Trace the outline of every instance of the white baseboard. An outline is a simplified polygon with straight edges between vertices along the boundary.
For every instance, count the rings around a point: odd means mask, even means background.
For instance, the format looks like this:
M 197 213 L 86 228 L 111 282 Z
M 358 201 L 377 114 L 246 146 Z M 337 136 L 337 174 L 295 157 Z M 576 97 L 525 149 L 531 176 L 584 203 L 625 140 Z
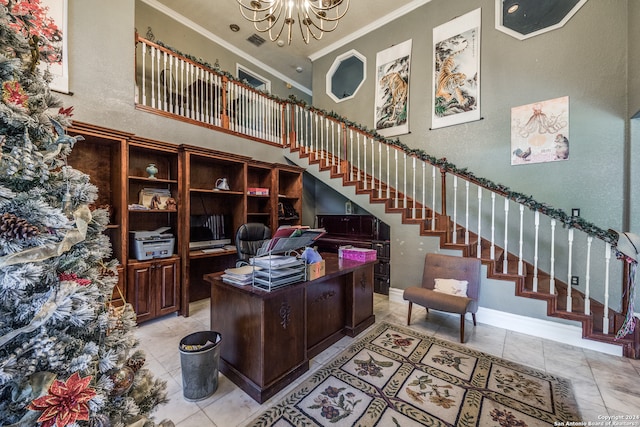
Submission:
M 582 338 L 582 329 L 579 327 L 551 321 L 528 317 L 481 307 L 479 307 L 477 315 L 478 322 L 497 327 L 534 336 L 604 353 L 618 356 L 622 356 L 622 347 L 616 345 L 608 344 Z M 389 288 L 389 301 L 392 302 L 408 304 L 403 298 L 404 289 L 394 288 Z

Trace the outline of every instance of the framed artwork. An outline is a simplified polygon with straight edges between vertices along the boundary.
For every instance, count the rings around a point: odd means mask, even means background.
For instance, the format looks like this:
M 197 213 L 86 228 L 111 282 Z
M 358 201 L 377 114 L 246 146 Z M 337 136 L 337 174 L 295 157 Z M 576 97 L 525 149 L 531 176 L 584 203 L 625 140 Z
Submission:
M 552 99 L 512 108 L 511 113 L 511 165 L 518 165 L 568 160 L 569 156 L 569 96 Z
M 432 129 L 459 124 L 480 119 L 480 51 L 481 9 L 477 9 L 433 29 L 433 92 L 432 115 Z
M 175 202 L 170 199 L 172 199 L 170 190 L 166 189 L 150 188 L 143 188 L 139 193 L 139 205 L 152 210 L 176 210 Z
M 412 40 L 409 40 L 377 53 L 376 59 L 376 86 L 374 120 L 377 132 L 386 137 L 409 133 L 409 81 Z
M 62 34 L 62 38 L 58 43 L 61 50 L 61 55 L 62 59 L 60 63 L 52 64 L 41 63 L 40 66 L 44 69 L 48 67 L 53 79 L 49 85 L 50 89 L 62 93 L 69 93 L 68 58 L 67 35 L 68 27 L 67 23 L 68 15 L 68 0 L 41 0 L 41 5 L 48 8 L 47 16 L 53 20 Z

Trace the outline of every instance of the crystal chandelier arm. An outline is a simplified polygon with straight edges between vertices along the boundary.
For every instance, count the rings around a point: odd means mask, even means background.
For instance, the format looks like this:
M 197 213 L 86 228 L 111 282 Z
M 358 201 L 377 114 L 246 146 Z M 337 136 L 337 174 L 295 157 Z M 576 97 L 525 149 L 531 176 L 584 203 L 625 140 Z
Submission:
M 253 23 L 256 30 L 260 32 L 268 32 L 272 41 L 277 40 L 277 35 L 274 39 L 271 34 L 271 30 L 279 22 L 284 10 L 283 1 L 279 0 L 269 1 L 266 7 L 262 7 L 260 1 L 252 0 L 249 6 L 243 3 L 244 0 L 237 0 L 242 16 L 248 21 Z M 282 26 L 278 33 L 278 37 L 282 32 Z M 253 12 L 248 15 L 245 10 Z M 264 13 L 264 16 L 258 16 L 259 13 Z
M 282 7 L 281 0 L 267 1 L 262 1 L 250 0 L 248 5 L 244 3 L 248 0 L 236 0 L 240 7 L 241 12 L 243 12 L 243 16 L 247 19 L 251 19 L 244 14 L 243 9 L 253 12 L 266 12 L 276 7 Z M 266 3 L 266 6 L 262 7 L 262 3 Z
M 248 21 L 253 23 L 256 30 L 260 32 L 268 32 L 272 42 L 278 40 L 286 27 L 288 44 L 291 44 L 292 36 L 292 28 L 297 20 L 304 42 L 308 44 L 312 37 L 317 40 L 321 39 L 324 33 L 333 31 L 337 28 L 338 22 L 348 11 L 350 0 L 237 0 L 242 16 Z
M 337 0 L 339 1 L 332 0 L 326 1 L 320 0 L 319 2 L 321 5 L 317 5 L 313 2 L 309 1 L 306 2 L 315 17 L 324 21 L 330 22 L 334 22 L 339 20 L 343 18 L 348 10 L 349 6 L 350 0 Z M 327 16 L 329 11 L 335 11 L 335 16 L 331 17 Z M 344 9 L 341 13 L 339 7 L 344 6 Z M 327 6 L 321 6 L 323 4 L 327 4 Z
M 275 37 L 272 33 L 271 29 L 279 19 L 275 20 L 273 24 L 269 28 L 269 37 L 271 41 L 275 41 L 279 39 L 284 29 L 285 25 L 287 21 L 287 18 L 284 18 L 281 22 L 280 28 Z M 291 33 L 290 29 L 291 25 L 289 25 L 289 32 L 288 41 L 290 45 L 291 39 Z M 281 15 L 278 15 L 278 19 L 279 17 Z
M 306 14 L 306 18 L 299 15 L 298 21 L 301 34 L 303 38 L 304 42 L 308 44 L 312 37 L 316 40 L 320 40 L 325 32 L 329 32 L 333 31 L 337 26 L 336 22 L 331 29 L 324 28 L 324 26 L 320 27 L 310 18 Z
M 349 0 L 346 0 L 346 3 L 342 1 L 335 3 L 331 6 L 323 7 L 317 5 L 308 0 L 302 0 L 305 4 L 304 8 L 298 8 L 298 18 L 300 30 L 306 44 L 309 42 L 311 37 L 319 41 L 325 32 L 332 32 L 337 28 L 338 20 L 345 15 L 349 5 Z M 344 3 L 345 9 L 341 14 L 338 9 L 335 11 L 337 17 L 329 18 L 325 11 L 335 9 Z M 329 22 L 329 26 L 324 24 Z M 317 3 L 321 3 L 321 0 Z

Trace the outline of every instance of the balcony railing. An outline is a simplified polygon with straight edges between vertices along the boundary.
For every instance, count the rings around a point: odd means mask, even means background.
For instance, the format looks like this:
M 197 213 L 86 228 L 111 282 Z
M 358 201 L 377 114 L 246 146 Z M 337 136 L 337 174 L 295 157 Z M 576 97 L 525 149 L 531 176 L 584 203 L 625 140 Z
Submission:
M 287 104 L 232 79 L 222 73 L 201 65 L 194 60 L 178 54 L 165 47 L 141 38 L 137 36 L 136 51 L 136 105 L 158 112 L 178 116 L 201 125 L 225 129 L 255 139 L 276 144 L 285 144 L 286 125 L 283 119 Z
M 298 150 L 357 187 L 359 192 L 369 192 L 372 201 L 386 203 L 387 210 L 401 213 L 405 222 L 421 224 L 423 233 L 445 233 L 445 247 L 461 249 L 465 255 L 493 261 L 496 267 L 490 273 L 491 277 L 515 280 L 522 295 L 555 298 L 556 316 L 583 322 L 584 334 L 595 340 L 622 343 L 625 356 L 640 358 L 640 330 L 627 334 L 625 319 L 633 302 L 630 292 L 629 265 L 616 259 L 612 234 L 590 223 L 475 175 L 448 162 L 356 126 L 344 119 L 291 100 L 282 100 L 260 92 L 212 67 L 137 36 L 136 59 L 137 108 L 237 134 L 258 141 Z

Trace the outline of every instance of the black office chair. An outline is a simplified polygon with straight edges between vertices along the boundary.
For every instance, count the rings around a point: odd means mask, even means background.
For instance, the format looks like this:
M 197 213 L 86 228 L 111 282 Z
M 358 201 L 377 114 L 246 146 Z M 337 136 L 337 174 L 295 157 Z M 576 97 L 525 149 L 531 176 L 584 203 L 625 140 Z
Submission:
M 263 243 L 271 238 L 271 231 L 269 227 L 261 223 L 247 223 L 240 226 L 236 232 L 235 241 L 237 252 L 238 260 L 237 264 L 249 263 L 249 258 L 256 256 L 259 248 L 263 245 Z

